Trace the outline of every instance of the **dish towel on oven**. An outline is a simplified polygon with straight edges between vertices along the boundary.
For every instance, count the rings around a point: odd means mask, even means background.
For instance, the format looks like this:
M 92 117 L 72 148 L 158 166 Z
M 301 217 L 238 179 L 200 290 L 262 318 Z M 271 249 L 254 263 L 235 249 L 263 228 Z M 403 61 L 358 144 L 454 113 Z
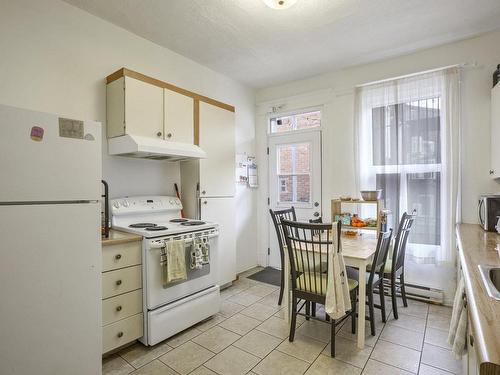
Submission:
M 465 294 L 465 287 L 463 277 L 461 277 L 458 283 L 457 290 L 455 295 L 448 337 L 448 344 L 452 347 L 452 351 L 457 358 L 459 358 L 466 352 L 467 330 L 467 324 L 468 320 L 467 315 L 467 310 L 465 307 L 465 302 L 464 298 Z
M 161 249 L 161 257 L 160 255 L 162 270 L 163 289 L 169 287 L 171 283 L 187 279 L 185 249 L 186 245 L 184 240 L 170 240 L 165 245 L 165 247 Z
M 209 264 L 209 251 L 210 247 L 207 235 L 202 237 L 196 237 L 194 240 L 194 244 L 193 248 L 191 252 L 191 260 L 190 269 L 201 269 L 204 264 Z
M 344 316 L 347 310 L 351 310 L 351 302 L 346 269 L 342 252 L 342 245 L 337 230 L 337 222 L 334 222 L 332 228 L 332 244 L 333 242 L 332 250 L 328 255 L 328 270 L 326 294 L 325 312 L 333 319 L 338 319 Z

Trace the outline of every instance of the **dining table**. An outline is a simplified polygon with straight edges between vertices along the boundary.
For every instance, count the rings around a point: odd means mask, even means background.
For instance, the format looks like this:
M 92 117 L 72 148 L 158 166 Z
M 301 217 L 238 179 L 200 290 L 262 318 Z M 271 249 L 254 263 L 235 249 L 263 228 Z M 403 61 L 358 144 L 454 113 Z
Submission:
M 370 232 L 364 231 L 361 233 L 357 233 L 356 236 L 349 236 L 345 234 L 341 235 L 342 254 L 346 266 L 355 267 L 359 269 L 358 313 L 357 324 L 357 347 L 363 350 L 365 343 L 365 325 L 366 303 L 366 274 L 367 268 L 372 262 L 376 249 L 377 242 L 376 231 Z M 285 275 L 289 276 L 284 278 L 284 291 L 285 319 L 290 323 L 291 305 L 290 307 L 291 300 L 290 296 L 291 290 L 291 273 L 288 252 L 285 248 L 284 254 L 285 256 Z

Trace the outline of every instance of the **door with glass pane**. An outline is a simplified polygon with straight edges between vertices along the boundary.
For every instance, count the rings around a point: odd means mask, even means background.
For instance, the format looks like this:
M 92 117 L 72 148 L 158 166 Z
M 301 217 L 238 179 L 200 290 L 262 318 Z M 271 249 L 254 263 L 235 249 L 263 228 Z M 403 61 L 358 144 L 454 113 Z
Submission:
M 292 132 L 286 134 L 269 136 L 269 175 L 270 209 L 277 210 L 295 207 L 298 221 L 308 221 L 321 216 L 321 132 L 319 130 Z M 268 265 L 275 268 L 281 268 L 279 249 L 274 226 L 269 219 L 270 231 L 270 250 L 268 258 Z

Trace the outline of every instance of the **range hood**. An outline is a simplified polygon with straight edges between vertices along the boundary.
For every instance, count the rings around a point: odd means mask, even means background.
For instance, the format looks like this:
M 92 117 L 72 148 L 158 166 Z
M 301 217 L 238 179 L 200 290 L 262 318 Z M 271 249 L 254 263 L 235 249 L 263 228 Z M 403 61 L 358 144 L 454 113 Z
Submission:
M 125 135 L 108 139 L 108 153 L 111 155 L 158 160 L 163 160 L 178 161 L 182 160 L 206 158 L 206 153 L 198 146 L 192 144 L 162 140 L 148 137 L 132 135 Z

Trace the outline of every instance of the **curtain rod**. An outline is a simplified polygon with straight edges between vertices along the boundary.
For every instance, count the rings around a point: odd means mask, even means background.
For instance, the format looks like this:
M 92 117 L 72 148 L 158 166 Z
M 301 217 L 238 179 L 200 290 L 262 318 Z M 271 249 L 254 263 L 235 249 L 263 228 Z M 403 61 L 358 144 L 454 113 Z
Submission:
M 466 63 L 460 63 L 432 69 L 424 71 L 412 73 L 395 77 L 379 80 L 357 85 L 354 87 L 357 88 L 364 87 L 377 84 L 391 81 L 410 77 L 423 74 L 435 72 L 447 69 L 456 67 L 460 68 L 471 67 L 473 68 L 478 66 L 477 62 L 475 61 L 471 63 L 464 62 Z

